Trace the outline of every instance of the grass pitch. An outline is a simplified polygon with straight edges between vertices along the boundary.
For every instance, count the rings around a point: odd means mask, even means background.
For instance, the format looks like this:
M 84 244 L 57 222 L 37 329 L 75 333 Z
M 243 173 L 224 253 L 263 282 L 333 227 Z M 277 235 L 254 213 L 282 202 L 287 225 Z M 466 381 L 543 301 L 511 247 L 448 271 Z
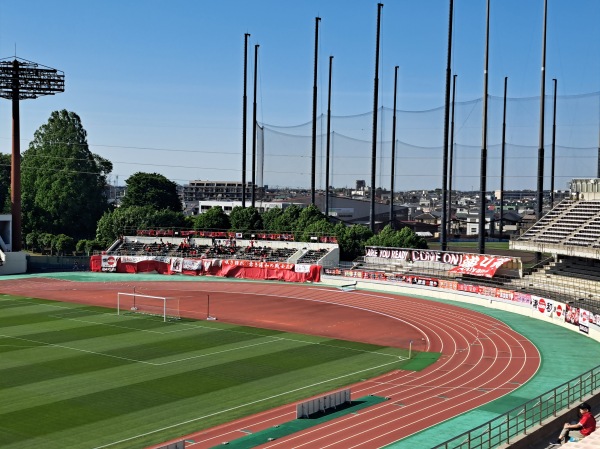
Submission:
M 0 447 L 7 449 L 24 447 L 67 448 L 141 448 L 253 413 L 320 393 L 406 366 L 415 367 L 415 358 L 408 362 L 406 350 L 262 329 L 230 325 L 214 321 L 183 321 L 163 323 L 161 319 L 136 315 L 118 315 L 109 309 L 4 295 L 0 296 Z M 430 354 L 426 365 L 436 359 Z

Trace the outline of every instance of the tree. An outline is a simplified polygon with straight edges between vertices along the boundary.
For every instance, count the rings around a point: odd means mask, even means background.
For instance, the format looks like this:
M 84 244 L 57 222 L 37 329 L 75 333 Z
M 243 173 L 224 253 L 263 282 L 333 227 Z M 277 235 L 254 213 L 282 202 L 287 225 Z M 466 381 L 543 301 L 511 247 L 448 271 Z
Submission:
M 232 231 L 243 232 L 259 230 L 263 230 L 263 223 L 261 215 L 255 207 L 245 207 L 238 206 L 233 208 L 229 217 L 231 228 Z
M 414 231 L 407 227 L 403 227 L 399 232 L 401 238 L 401 242 L 404 248 L 427 249 L 428 247 L 427 241 L 422 237 L 418 236 Z
M 73 238 L 64 234 L 59 234 L 54 238 L 53 245 L 56 250 L 58 255 L 63 255 L 72 254 L 75 249 L 75 242 Z
M 176 212 L 166 209 L 156 211 L 152 206 L 133 206 L 125 208 L 121 207 L 113 211 L 107 212 L 98 221 L 96 233 L 96 239 L 106 246 L 113 242 L 121 235 L 132 232 L 138 229 L 171 228 L 188 228 L 192 227 L 191 220 L 187 219 L 181 212 Z
M 229 218 L 219 206 L 214 206 L 207 211 L 199 215 L 194 218 L 194 229 L 203 230 L 221 230 L 225 231 L 230 229 L 230 222 Z
M 97 221 L 108 208 L 108 203 L 105 194 L 106 178 L 112 169 L 112 163 L 90 152 L 87 142 L 87 134 L 78 115 L 73 112 L 63 110 L 52 112 L 48 122 L 40 127 L 22 157 L 21 172 L 23 228 L 24 234 L 35 231 L 57 234 L 62 233 L 77 239 L 93 236 Z
M 296 228 L 296 223 L 300 215 L 302 209 L 296 205 L 291 205 L 284 209 L 282 214 L 277 217 L 276 218 L 273 223 L 273 227 L 272 232 L 280 233 L 293 232 Z
M 25 240 L 26 246 L 28 250 L 35 252 L 39 252 L 40 246 L 40 233 L 36 231 L 27 234 Z
M 278 218 L 283 214 L 283 210 L 278 207 L 274 207 L 261 214 L 263 225 L 264 231 L 275 232 L 275 224 Z
M 326 219 L 325 215 L 314 205 L 312 204 L 301 210 L 295 223 L 294 228 L 296 232 L 302 233 L 312 224 L 320 221 Z
M 402 248 L 403 247 L 402 243 L 403 241 L 399 233 L 393 229 L 390 225 L 386 225 L 379 233 L 369 238 L 366 243 L 369 246 L 392 247 Z
M 11 209 L 10 187 L 11 179 L 11 154 L 6 154 L 0 153 L 0 213 L 10 213 Z
M 126 193 L 122 201 L 121 207 L 142 206 L 150 206 L 157 210 L 161 210 L 166 209 L 177 212 L 182 212 L 182 204 L 177 192 L 177 185 L 162 175 L 155 173 L 149 173 L 137 172 L 131 176 L 125 181 L 127 185 Z
M 53 234 L 47 233 L 40 233 L 38 241 L 43 252 L 48 251 L 51 255 L 53 252 L 53 241 L 55 236 Z
M 428 246 L 426 240 L 418 236 L 409 227 L 404 227 L 398 231 L 394 230 L 390 225 L 386 225 L 382 231 L 368 239 L 366 243 L 369 246 L 374 246 L 400 248 L 409 248 L 426 249 Z
M 353 225 L 349 227 L 345 226 L 342 222 L 335 225 L 335 233 L 340 250 L 340 258 L 343 260 L 350 261 L 355 259 L 360 256 L 364 255 L 364 249 L 365 243 L 373 234 L 371 230 L 367 227 L 362 225 Z
M 77 253 L 84 253 L 89 257 L 94 250 L 101 250 L 107 247 L 96 240 L 90 240 L 84 239 L 78 241 L 76 245 L 76 249 Z
M 300 237 L 300 241 L 310 241 L 312 236 L 317 236 L 317 237 L 326 235 L 328 236 L 335 235 L 335 226 L 328 221 L 328 220 L 324 218 L 318 221 L 314 221 L 304 228 L 304 230 Z

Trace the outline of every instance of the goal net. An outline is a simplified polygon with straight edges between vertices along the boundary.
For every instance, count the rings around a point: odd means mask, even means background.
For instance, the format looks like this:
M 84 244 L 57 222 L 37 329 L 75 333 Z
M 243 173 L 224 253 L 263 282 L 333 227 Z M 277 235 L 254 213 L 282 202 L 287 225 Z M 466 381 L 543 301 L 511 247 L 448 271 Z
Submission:
M 178 298 L 171 298 L 147 295 L 135 293 L 129 293 L 117 292 L 117 315 L 136 313 L 162 317 L 164 321 L 176 319 L 180 319 L 179 306 L 179 302 Z

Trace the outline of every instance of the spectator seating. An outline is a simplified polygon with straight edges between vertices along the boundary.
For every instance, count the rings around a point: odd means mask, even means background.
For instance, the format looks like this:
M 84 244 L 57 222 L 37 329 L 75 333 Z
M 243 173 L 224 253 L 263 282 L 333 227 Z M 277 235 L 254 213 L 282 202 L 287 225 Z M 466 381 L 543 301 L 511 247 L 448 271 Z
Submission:
M 537 243 L 590 248 L 600 248 L 600 201 L 596 200 L 584 201 L 579 201 L 567 199 L 562 201 L 516 240 L 519 241 L 529 241 Z
M 157 236 L 146 235 L 149 231 L 139 231 L 137 236 L 123 238 L 120 245 L 114 246 L 105 253 L 122 256 L 143 256 L 147 255 L 171 257 L 251 260 L 255 261 L 282 262 L 291 262 L 297 254 L 301 254 L 301 243 L 285 243 L 286 247 L 276 242 L 271 247 L 269 241 L 255 240 L 243 241 L 238 245 L 233 236 L 228 236 L 226 232 L 219 239 L 217 236 L 198 238 L 187 235 L 183 239 L 179 236 L 162 238 Z M 325 248 L 315 250 L 308 250 L 306 254 L 302 255 L 300 263 L 315 263 L 330 251 Z
M 315 264 L 328 253 L 327 249 L 320 249 L 318 250 L 307 250 L 297 261 L 297 263 L 308 264 Z

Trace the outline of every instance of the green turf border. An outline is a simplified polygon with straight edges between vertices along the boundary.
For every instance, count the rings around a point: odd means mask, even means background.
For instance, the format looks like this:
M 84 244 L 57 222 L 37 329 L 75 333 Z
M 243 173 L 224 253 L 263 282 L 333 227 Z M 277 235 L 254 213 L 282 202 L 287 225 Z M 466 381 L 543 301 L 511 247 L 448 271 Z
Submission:
M 221 447 L 226 443 L 228 448 L 239 449 L 250 449 L 277 439 L 296 433 L 349 414 L 358 414 L 358 411 L 386 401 L 388 398 L 377 396 L 365 396 L 352 401 L 350 405 L 342 407 L 338 410 L 315 417 L 304 419 L 297 419 L 254 433 L 249 434 L 238 439 L 221 443 L 221 444 L 210 449 L 215 449 Z

